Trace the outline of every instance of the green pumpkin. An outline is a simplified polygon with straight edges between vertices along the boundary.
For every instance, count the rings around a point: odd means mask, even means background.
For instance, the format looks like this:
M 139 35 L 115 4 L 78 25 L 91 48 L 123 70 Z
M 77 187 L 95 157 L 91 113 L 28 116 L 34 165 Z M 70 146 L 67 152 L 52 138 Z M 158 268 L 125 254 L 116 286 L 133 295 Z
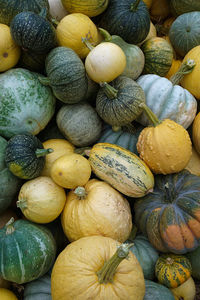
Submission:
M 171 291 L 166 287 L 160 284 L 150 280 L 145 280 L 145 295 L 143 299 L 144 300 L 175 300 L 175 299 Z
M 197 0 L 189 0 L 191 1 L 185 0 L 170 0 L 170 5 L 171 11 L 172 11 L 174 15 L 180 15 L 189 12 L 196 11 L 200 11 L 200 2 Z
M 100 19 L 98 23 L 99 27 L 106 29 L 109 33 L 113 35 L 117 35 L 123 38 L 127 43 L 138 44 L 144 40 L 148 34 L 150 27 L 150 17 L 148 9 L 145 3 L 141 0 L 120 0 L 122 1 L 115 0 L 111 0 L 106 10 L 100 15 Z
M 21 47 L 26 50 L 30 50 L 37 53 L 46 53 L 48 52 L 57 45 L 56 36 L 56 32 L 54 26 L 50 22 L 45 19 L 46 15 L 46 9 L 41 11 L 41 15 L 37 15 L 36 13 L 28 11 L 22 12 L 16 15 L 12 20 L 10 25 L 10 29 L 11 35 L 15 43 Z
M 0 215 L 9 207 L 17 194 L 18 193 L 21 186 L 21 180 L 12 174 L 7 167 L 5 161 L 5 154 L 7 145 L 7 141 L 2 137 L 0 135 Z
M 198 280 L 200 280 L 200 246 L 198 246 L 195 250 L 190 252 L 186 253 L 186 256 L 189 260 L 191 264 L 192 268 L 192 277 Z
M 41 54 L 33 52 L 34 51 L 27 51 L 21 50 L 21 53 L 20 58 L 17 65 L 18 67 L 27 69 L 34 72 L 38 72 L 43 74 L 45 70 L 45 59 L 47 54 L 45 53 L 41 53 Z
M 25 287 L 23 295 L 23 300 L 52 300 L 51 293 L 51 273 L 49 272 L 47 273 L 41 277 L 26 284 Z
M 175 20 L 172 24 L 169 31 L 169 37 L 172 45 L 175 50 L 179 55 L 183 57 L 193 48 L 199 45 L 200 43 L 200 11 L 195 11 L 197 12 L 191 12 L 185 13 L 177 17 Z
M 30 71 L 23 68 L 14 68 L 0 74 L 0 135 L 9 138 L 14 135 L 26 132 L 35 135 L 39 133 L 47 125 L 54 113 L 56 100 L 50 88 L 42 85 L 38 78 L 39 74 Z M 42 77 L 41 73 L 39 77 Z
M 38 278 L 45 274 L 51 267 L 55 260 L 56 252 L 56 245 L 53 236 L 49 230 L 45 227 L 31 222 L 26 220 L 21 219 L 14 222 L 14 219 L 11 219 L 0 232 L 0 276 L 6 280 L 20 284 L 24 283 L 29 282 Z
M 45 155 L 52 152 L 52 149 L 45 149 L 39 139 L 35 136 L 28 134 L 24 134 L 22 135 L 16 135 L 9 140 L 6 148 L 5 157 L 5 161 L 7 166 L 12 173 L 16 176 L 20 178 L 27 179 L 31 179 L 39 176 L 41 172 L 44 167 L 45 161 Z

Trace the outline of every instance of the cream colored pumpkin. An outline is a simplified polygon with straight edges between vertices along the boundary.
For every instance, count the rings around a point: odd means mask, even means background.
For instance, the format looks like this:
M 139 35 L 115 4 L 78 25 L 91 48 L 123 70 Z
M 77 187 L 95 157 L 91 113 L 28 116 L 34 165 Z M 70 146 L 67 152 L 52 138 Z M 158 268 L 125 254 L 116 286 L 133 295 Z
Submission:
M 121 246 L 117 251 L 117 247 L 120 245 L 117 241 L 107 237 L 99 236 L 91 236 L 89 237 L 85 237 L 71 243 L 59 254 L 53 267 L 51 278 L 51 288 L 52 300 L 117 300 L 121 299 L 126 300 L 141 300 L 144 298 L 145 290 L 144 276 L 140 265 L 134 254 L 130 251 L 127 250 L 128 246 Z M 119 256 L 119 251 L 121 255 L 121 259 Z M 123 259 L 128 256 L 128 259 Z
M 18 300 L 18 299 L 14 293 L 10 290 L 4 288 L 0 288 L 0 299 L 3 300 Z
M 68 13 L 64 6 L 63 5 L 61 0 L 48 0 L 49 4 L 49 11 L 52 17 L 56 19 L 58 21 L 59 21 L 68 14 Z
M 26 218 L 27 219 L 36 223 L 48 223 L 54 220 L 59 216 L 63 209 L 66 201 L 66 197 L 65 190 L 61 187 L 56 184 L 50 177 L 40 176 L 36 178 L 28 181 L 23 184 L 21 188 L 18 196 L 17 207 L 19 207 Z
M 188 279 L 182 284 L 176 288 L 170 289 L 174 296 L 175 300 L 181 300 L 179 299 L 188 300 L 194 300 L 196 295 L 196 290 L 195 283 L 192 277 L 191 277 Z
M 79 187 L 71 191 L 67 195 L 67 200 L 61 216 L 62 224 L 63 229 L 69 241 L 73 241 L 85 236 L 100 235 L 110 237 L 123 243 L 129 236 L 132 228 L 132 217 L 129 202 L 116 190 L 107 183 L 96 179 L 90 179 L 84 187 Z

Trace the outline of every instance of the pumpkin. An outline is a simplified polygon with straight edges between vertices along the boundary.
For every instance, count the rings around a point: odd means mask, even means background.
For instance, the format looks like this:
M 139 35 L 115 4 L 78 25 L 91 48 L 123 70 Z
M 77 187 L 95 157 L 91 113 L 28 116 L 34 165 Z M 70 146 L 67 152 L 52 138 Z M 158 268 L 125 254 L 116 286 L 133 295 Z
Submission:
M 181 15 L 188 12 L 195 11 L 200 11 L 200 2 L 195 0 L 190 0 L 189 2 L 186 0 L 170 0 L 170 5 L 171 11 L 172 11 L 174 15 Z
M 47 273 L 41 277 L 26 284 L 24 289 L 23 298 L 25 300 L 36 300 L 40 299 L 45 300 L 52 300 L 51 293 L 51 279 L 50 272 Z
M 27 179 L 31 179 L 37 177 L 41 172 L 44 166 L 45 160 L 44 156 L 53 151 L 52 149 L 44 149 L 42 144 L 38 138 L 32 135 L 27 134 L 21 135 L 16 135 L 11 138 L 8 142 L 7 147 L 6 145 L 5 160 L 6 164 L 10 171 L 16 176 L 20 178 Z
M 184 63 L 174 76 L 169 79 L 153 74 L 148 74 L 140 76 L 137 80 L 137 82 L 141 87 L 144 91 L 146 100 L 146 104 L 152 111 L 160 120 L 170 119 L 181 125 L 186 129 L 190 126 L 194 119 L 196 115 L 197 109 L 197 102 L 193 95 L 179 85 L 179 82 L 184 75 L 189 72 L 193 72 L 196 67 L 194 61 L 189 60 Z M 144 111 L 136 120 L 144 126 L 151 125 L 151 121 L 149 119 L 146 115 Z
M 156 263 L 155 268 L 155 274 L 159 282 L 169 288 L 175 288 L 179 286 L 183 283 L 191 276 L 192 268 L 189 259 L 182 255 L 170 254 L 163 254 L 161 255 L 160 255 Z
M 175 300 L 178 300 L 182 298 L 182 299 L 187 300 L 194 300 L 196 295 L 196 290 L 195 283 L 192 277 L 189 277 L 186 281 L 176 288 L 172 288 L 171 291 L 173 293 Z
M 150 14 L 151 18 L 153 21 L 158 23 L 159 22 L 162 20 L 166 19 L 169 15 L 170 14 L 170 10 L 169 1 L 167 0 L 153 0 L 152 3 L 150 10 Z
M 188 60 L 189 59 L 194 60 L 196 65 L 192 73 L 185 75 L 181 81 L 181 86 L 188 90 L 193 96 L 199 100 L 200 98 L 200 92 L 199 79 L 200 61 L 200 45 L 199 45 L 190 50 L 185 56 L 183 60 L 183 62 Z
M 200 176 L 200 156 L 193 146 L 192 149 L 192 155 L 186 167 L 184 168 L 187 169 L 191 173 L 195 175 Z
M 143 299 L 144 300 L 153 300 L 151 299 L 158 300 L 174 300 L 174 298 L 172 292 L 166 287 L 160 284 L 150 280 L 145 280 L 145 295 Z
M 200 153 L 200 113 L 199 111 L 195 117 L 194 121 L 192 125 L 192 139 L 195 149 L 199 155 Z
M 16 203 L 18 208 L 20 208 L 24 216 L 29 220 L 36 223 L 47 223 L 51 222 L 57 218 L 60 214 L 64 207 L 66 200 L 66 195 L 64 189 L 56 184 L 50 177 L 43 176 L 39 176 L 36 178 L 28 181 L 23 184 L 21 188 L 18 196 L 18 200 Z
M 38 78 L 38 74 L 22 68 L 15 68 L 0 74 L 0 92 L 1 96 L 0 107 L 0 134 L 8 138 L 12 137 L 14 135 L 26 132 L 35 135 L 39 133 L 48 123 L 54 113 L 56 100 L 50 88 L 42 85 Z
M 45 68 L 45 60 L 47 53 L 36 53 L 32 51 L 26 51 L 22 49 L 20 58 L 18 62 L 18 67 L 22 68 L 27 69 L 34 72 L 38 72 L 42 74 L 44 74 Z
M 14 293 L 12 291 L 5 288 L 0 288 L 0 296 L 1 300 L 18 300 L 18 299 Z
M 59 129 L 66 139 L 70 141 L 73 145 L 82 147 L 84 146 L 88 146 L 92 144 L 97 141 L 100 136 L 102 128 L 102 121 L 96 111 L 91 105 L 86 102 L 82 102 L 75 104 L 67 105 L 63 105 L 58 112 L 56 118 L 57 124 Z
M 0 68 L 0 72 L 4 72 L 13 67 L 16 65 L 20 57 L 20 48 L 16 45 L 11 36 L 10 30 L 9 26 L 8 26 L 4 24 L 0 24 L 0 34 L 1 38 L 0 43 L 0 55 L 1 59 Z
M 186 256 L 189 260 L 192 266 L 192 277 L 193 277 L 198 280 L 200 280 L 200 259 L 199 261 L 200 253 L 200 245 L 194 250 L 186 253 Z
M 68 193 L 66 203 L 62 213 L 62 227 L 67 237 L 71 242 L 83 237 L 86 236 L 100 235 L 110 237 L 120 242 L 124 242 L 130 234 L 132 226 L 132 217 L 129 202 L 117 191 L 105 182 L 96 179 L 92 179 L 87 182 L 85 186 L 80 186 Z
M 199 244 L 200 234 L 200 223 L 198 217 L 200 207 L 199 196 L 200 178 L 186 170 L 184 170 L 175 174 L 163 175 L 155 175 L 155 183 L 154 192 L 138 200 L 134 205 L 136 226 L 142 231 L 145 236 L 147 236 L 151 244 L 157 249 L 162 252 L 170 252 L 180 254 L 184 254 L 197 248 Z
M 87 159 L 81 155 L 74 153 L 70 153 L 72 154 L 67 154 L 60 157 L 53 163 L 51 169 L 50 173 L 51 177 L 55 182 L 56 183 L 61 186 L 68 189 L 73 189 L 79 186 L 85 185 L 89 179 L 91 175 L 91 168 L 89 163 Z
M 179 59 L 177 59 L 173 58 L 172 64 L 168 72 L 165 76 L 166 78 L 170 80 L 170 79 L 179 69 L 181 65 L 182 61 Z
M 165 76 L 169 70 L 172 64 L 173 56 L 173 50 L 169 43 L 164 39 L 160 37 L 152 37 L 144 42 L 141 47 L 145 57 L 145 62 L 143 72 L 143 74 L 155 74 L 161 76 Z
M 83 0 L 79 1 L 75 0 L 61 0 L 63 5 L 68 12 L 71 13 L 81 13 L 90 17 L 92 17 L 96 16 L 100 14 L 107 8 L 109 0 Z
M 183 57 L 188 53 L 191 49 L 200 44 L 200 11 L 194 11 L 196 12 L 191 12 L 185 13 L 177 17 L 176 19 L 171 26 L 169 32 L 169 37 L 173 47 L 178 54 Z
M 153 175 L 150 170 L 147 166 L 138 156 L 131 152 L 119 146 L 113 144 L 105 143 L 96 143 L 92 148 L 89 153 L 89 160 L 92 170 L 97 177 L 107 182 L 116 189 L 125 195 L 132 197 L 141 197 L 148 193 L 152 191 L 154 184 L 154 179 Z
M 68 14 L 68 13 L 64 7 L 61 0 L 48 0 L 49 4 L 49 12 L 52 17 L 58 21 L 59 21 Z
M 45 69 L 47 76 L 45 79 L 41 77 L 41 82 L 48 85 L 52 88 L 55 97 L 65 103 L 71 104 L 72 103 L 76 103 L 84 99 L 87 91 L 88 86 L 88 82 L 84 65 L 82 61 L 76 53 L 72 49 L 65 47 L 56 47 L 49 52 L 46 58 L 45 63 Z
M 99 27 L 106 29 L 111 35 L 118 35 L 122 37 L 127 43 L 137 44 L 143 41 L 146 37 L 149 31 L 150 27 L 150 18 L 148 9 L 146 5 L 143 1 L 139 0 L 121 0 L 120 2 L 117 0 L 110 1 L 107 9 L 101 14 L 100 19 L 98 23 Z
M 150 28 L 148 34 L 144 40 L 140 43 L 137 45 L 139 46 L 143 45 L 141 44 L 143 43 L 147 40 L 153 37 L 156 37 L 157 35 L 157 31 L 155 26 L 151 21 L 150 24 Z
M 58 45 L 61 46 L 68 47 L 74 50 L 80 57 L 81 58 L 85 58 L 88 54 L 90 50 L 87 47 L 82 41 L 83 37 L 84 38 L 88 39 L 93 46 L 96 46 L 99 42 L 99 37 L 97 27 L 89 17 L 81 13 L 74 13 L 67 15 L 61 19 L 56 28 L 56 34 L 58 42 Z
M 38 225 L 29 221 L 21 219 L 14 222 L 14 219 L 11 219 L 0 232 L 0 250 L 2 254 L 0 260 L 0 276 L 7 280 L 20 284 L 28 282 L 38 278 L 45 274 L 49 270 L 53 263 L 55 259 L 56 249 L 55 241 L 50 231 L 46 228 L 41 225 Z
M 95 300 L 100 299 L 108 299 L 117 300 L 119 299 L 142 300 L 145 292 L 145 286 L 143 272 L 136 258 L 129 250 L 129 245 L 123 244 L 119 247 L 119 242 L 108 237 L 98 236 L 88 236 L 80 239 L 71 243 L 59 254 L 53 267 L 51 278 L 51 284 L 52 300 L 62 300 L 66 299 L 70 300 L 79 299 L 80 300 L 91 299 Z M 128 255 L 129 259 L 128 260 L 124 259 Z
M 45 164 L 43 170 L 42 170 L 40 175 L 43 176 L 50 176 L 50 172 L 51 168 L 52 165 L 55 160 L 63 155 L 73 153 L 74 151 L 74 147 L 69 141 L 62 139 L 50 139 L 43 142 L 43 145 L 44 149 L 48 149 L 49 148 L 53 149 L 53 152 L 48 154 L 45 158 Z

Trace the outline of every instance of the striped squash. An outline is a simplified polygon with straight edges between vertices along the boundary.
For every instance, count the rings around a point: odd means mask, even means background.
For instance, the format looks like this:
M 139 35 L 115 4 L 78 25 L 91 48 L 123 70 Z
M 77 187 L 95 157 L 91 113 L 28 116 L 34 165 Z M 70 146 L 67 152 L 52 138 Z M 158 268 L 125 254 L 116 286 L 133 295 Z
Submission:
M 105 181 L 122 193 L 130 197 L 142 197 L 151 191 L 152 191 L 154 184 L 154 177 L 152 173 L 148 167 L 138 156 L 131 152 L 119 146 L 113 144 L 105 143 L 97 143 L 91 148 L 89 155 L 89 161 L 91 165 L 92 170 L 96 176 Z

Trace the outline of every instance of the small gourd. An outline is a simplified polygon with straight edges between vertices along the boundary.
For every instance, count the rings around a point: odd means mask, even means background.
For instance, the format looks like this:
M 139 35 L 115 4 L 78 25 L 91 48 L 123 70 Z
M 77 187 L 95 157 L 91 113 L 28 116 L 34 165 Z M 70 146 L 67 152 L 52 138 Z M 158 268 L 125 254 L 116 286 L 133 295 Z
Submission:
M 18 300 L 18 299 L 14 293 L 10 290 L 5 288 L 0 288 L 0 299 L 3 300 Z

